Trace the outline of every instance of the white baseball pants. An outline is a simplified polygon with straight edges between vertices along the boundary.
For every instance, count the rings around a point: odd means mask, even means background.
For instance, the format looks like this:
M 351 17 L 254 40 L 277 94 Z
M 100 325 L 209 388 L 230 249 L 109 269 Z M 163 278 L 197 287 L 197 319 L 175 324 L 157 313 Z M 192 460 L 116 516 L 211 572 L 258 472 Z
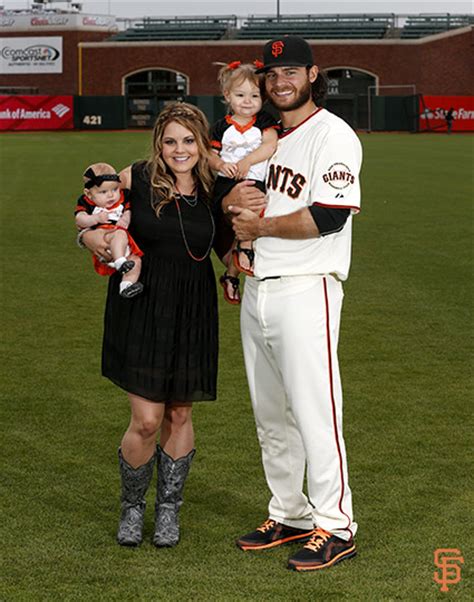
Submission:
M 315 525 L 347 540 L 356 533 L 357 525 L 353 521 L 351 492 L 349 487 L 345 446 L 342 433 L 342 391 L 337 356 L 338 336 L 343 295 L 342 284 L 332 276 L 311 275 L 284 277 L 259 281 L 253 277 L 246 279 L 241 315 L 241 328 L 246 369 L 266 479 L 272 495 L 269 507 L 269 518 L 286 525 L 309 530 Z M 302 492 L 306 468 L 308 497 Z

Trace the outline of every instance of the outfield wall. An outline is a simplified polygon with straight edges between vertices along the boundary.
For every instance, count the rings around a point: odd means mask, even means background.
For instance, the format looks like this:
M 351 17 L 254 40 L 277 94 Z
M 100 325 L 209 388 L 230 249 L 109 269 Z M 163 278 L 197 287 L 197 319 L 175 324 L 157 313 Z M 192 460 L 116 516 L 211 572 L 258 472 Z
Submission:
M 37 130 L 118 130 L 137 126 L 136 115 L 129 112 L 129 102 L 125 96 L 86 96 L 57 95 L 53 96 L 33 95 L 24 96 L 14 95 L 0 95 L 0 131 Z M 451 106 L 454 110 L 454 121 L 452 131 L 474 131 L 474 97 L 448 96 L 416 96 L 373 96 L 370 129 L 376 131 L 447 131 L 445 113 Z M 225 115 L 225 108 L 218 96 L 186 96 L 185 100 L 201 108 L 207 116 L 210 124 Z M 158 102 L 153 105 L 153 113 L 143 113 L 142 127 L 152 127 L 157 114 L 165 104 Z M 333 99 L 329 98 L 325 103 L 327 108 L 337 114 L 337 106 L 331 104 Z
M 452 132 L 470 132 L 474 131 L 474 97 L 458 96 L 438 96 L 420 95 L 419 102 L 419 131 L 447 131 L 446 113 L 451 109 L 453 114 Z

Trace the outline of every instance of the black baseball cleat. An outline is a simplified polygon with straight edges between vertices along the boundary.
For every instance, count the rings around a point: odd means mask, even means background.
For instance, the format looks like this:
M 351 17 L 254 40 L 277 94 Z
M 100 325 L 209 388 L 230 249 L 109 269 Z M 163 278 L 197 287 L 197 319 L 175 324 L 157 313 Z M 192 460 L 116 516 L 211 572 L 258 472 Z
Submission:
M 356 556 L 356 549 L 353 539 L 346 541 L 322 529 L 317 528 L 308 542 L 293 556 L 288 559 L 288 568 L 299 571 L 307 571 L 323 569 L 334 565 L 344 560 Z
M 308 541 L 314 531 L 313 529 L 309 530 L 305 530 L 287 526 L 277 522 L 271 519 L 267 519 L 263 524 L 254 531 L 243 536 L 236 541 L 236 545 L 241 549 L 245 551 L 250 550 L 259 550 L 272 548 L 281 545 L 297 541 Z

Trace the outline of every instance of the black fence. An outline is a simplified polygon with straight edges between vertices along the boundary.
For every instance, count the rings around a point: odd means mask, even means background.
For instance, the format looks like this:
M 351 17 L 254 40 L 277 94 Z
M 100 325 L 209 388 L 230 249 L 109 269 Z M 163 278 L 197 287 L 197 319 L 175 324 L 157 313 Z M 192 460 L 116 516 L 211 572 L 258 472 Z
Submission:
M 326 108 L 342 118 L 356 129 L 379 131 L 417 131 L 418 117 L 418 97 L 414 95 L 396 96 L 372 96 L 370 115 L 368 109 L 369 105 L 367 95 L 345 95 L 327 97 L 324 104 Z M 165 105 L 175 100 L 159 100 L 155 98 L 128 98 L 124 96 L 76 96 L 74 100 L 74 128 L 82 130 L 109 130 L 133 128 L 152 128 L 158 114 Z M 185 96 L 179 99 L 198 106 L 206 115 L 211 124 L 225 115 L 226 109 L 220 96 Z

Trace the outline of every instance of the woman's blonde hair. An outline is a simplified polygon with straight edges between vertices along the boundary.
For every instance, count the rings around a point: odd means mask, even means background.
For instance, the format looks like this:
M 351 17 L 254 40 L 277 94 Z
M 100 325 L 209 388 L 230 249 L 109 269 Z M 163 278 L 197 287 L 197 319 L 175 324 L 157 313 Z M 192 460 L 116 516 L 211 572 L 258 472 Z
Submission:
M 214 179 L 208 160 L 211 149 L 209 134 L 209 124 L 203 112 L 193 105 L 182 102 L 173 102 L 165 107 L 159 114 L 154 126 L 152 143 L 153 145 L 151 155 L 147 163 L 153 194 L 150 202 L 158 217 L 164 205 L 173 201 L 175 196 L 174 187 L 176 178 L 171 170 L 164 161 L 162 155 L 162 141 L 165 128 L 171 123 L 175 122 L 192 132 L 195 138 L 199 154 L 199 159 L 193 169 L 193 173 L 197 181 L 198 191 L 204 198 L 206 202 L 210 203 Z
M 249 63 L 242 63 L 236 61 L 228 64 L 218 63 L 213 63 L 217 65 L 222 65 L 218 75 L 218 81 L 222 94 L 224 95 L 229 92 L 234 86 L 242 83 L 248 81 L 256 86 L 260 89 L 260 85 L 262 78 L 256 72 L 256 66 Z

